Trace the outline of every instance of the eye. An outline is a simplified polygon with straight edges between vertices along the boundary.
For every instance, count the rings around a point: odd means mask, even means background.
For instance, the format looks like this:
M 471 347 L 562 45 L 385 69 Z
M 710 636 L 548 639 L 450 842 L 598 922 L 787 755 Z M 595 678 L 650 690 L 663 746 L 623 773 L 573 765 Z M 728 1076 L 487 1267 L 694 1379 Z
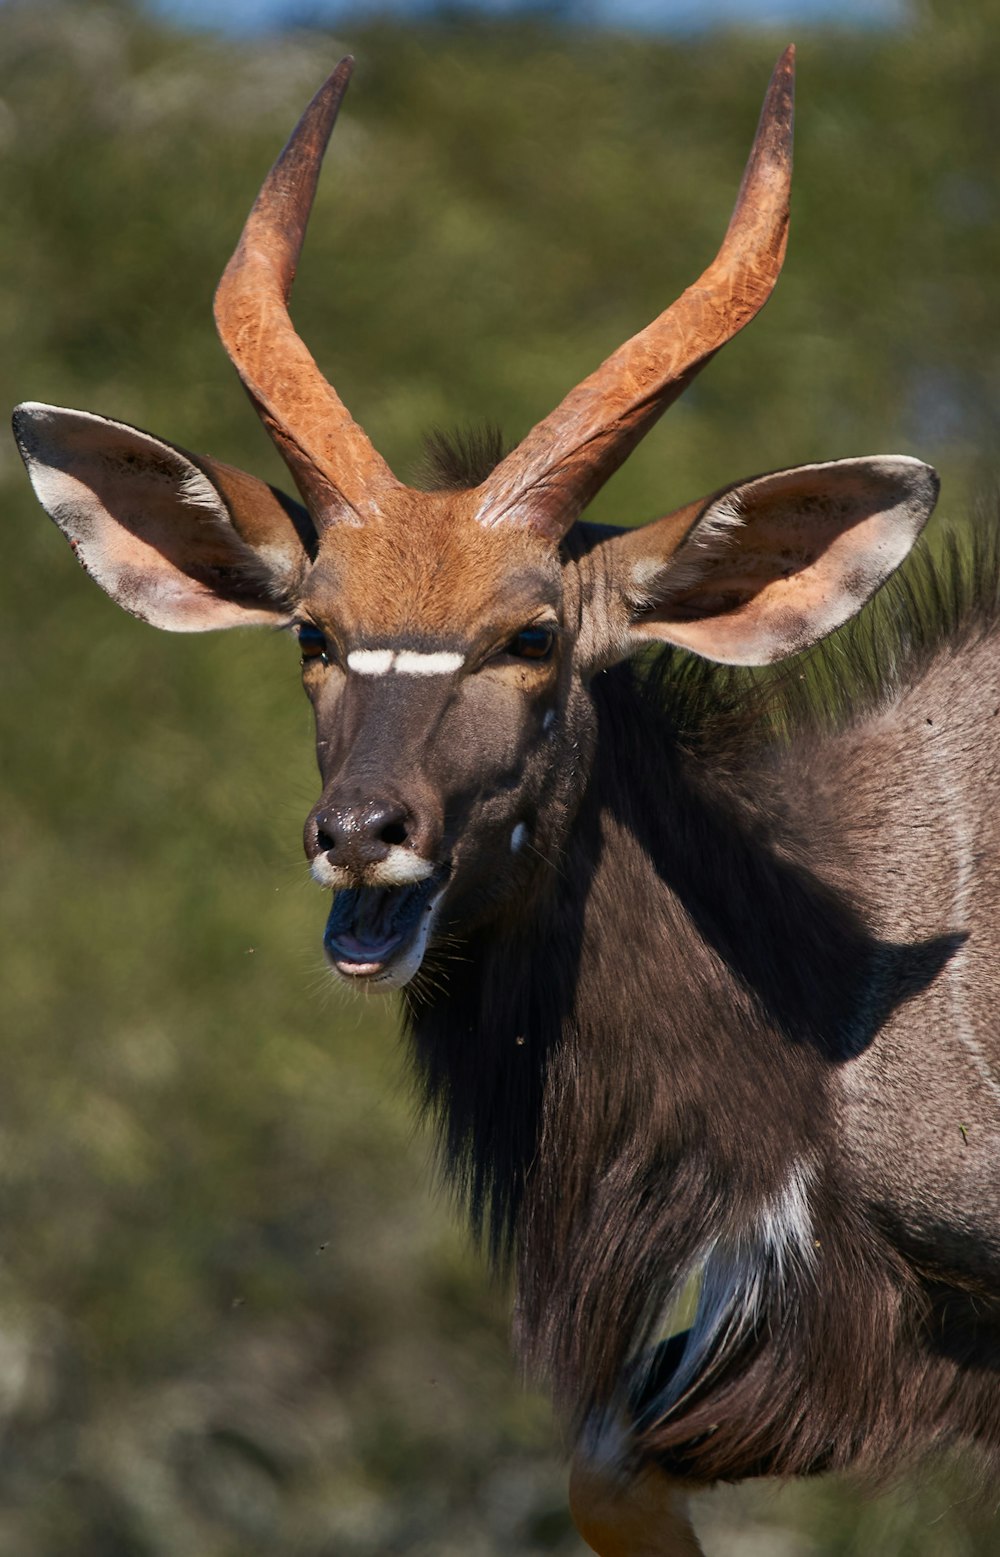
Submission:
M 301 623 L 297 629 L 297 633 L 301 654 L 301 663 L 304 665 L 310 662 L 329 663 L 326 638 L 319 628 L 310 623 Z
M 506 653 L 518 658 L 535 661 L 545 661 L 551 656 L 556 636 L 552 629 L 542 626 L 532 626 L 522 629 L 506 646 Z

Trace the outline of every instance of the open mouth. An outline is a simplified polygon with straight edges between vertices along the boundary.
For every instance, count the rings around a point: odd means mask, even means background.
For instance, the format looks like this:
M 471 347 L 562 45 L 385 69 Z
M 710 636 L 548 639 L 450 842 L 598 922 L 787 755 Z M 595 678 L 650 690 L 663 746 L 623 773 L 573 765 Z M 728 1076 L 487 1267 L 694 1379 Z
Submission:
M 423 881 L 409 886 L 352 888 L 336 892 L 324 935 L 324 948 L 327 958 L 338 973 L 351 980 L 369 980 L 391 988 L 399 987 L 412 977 L 422 960 L 437 904 L 442 894 L 448 870 L 444 866 Z

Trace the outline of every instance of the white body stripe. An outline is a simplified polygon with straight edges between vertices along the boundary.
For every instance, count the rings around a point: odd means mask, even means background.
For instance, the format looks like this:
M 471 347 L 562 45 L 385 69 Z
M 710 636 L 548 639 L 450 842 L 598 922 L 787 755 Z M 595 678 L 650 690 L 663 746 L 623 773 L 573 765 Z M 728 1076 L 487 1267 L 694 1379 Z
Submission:
M 677 1407 L 714 1351 L 725 1348 L 756 1328 L 765 1316 L 769 1294 L 786 1289 L 793 1276 L 805 1276 L 816 1261 L 809 1193 L 815 1170 L 811 1162 L 799 1158 L 790 1164 L 785 1182 L 776 1194 L 759 1206 L 749 1226 L 710 1242 L 700 1262 L 700 1289 L 697 1307 L 688 1331 L 684 1352 L 672 1377 L 658 1399 L 657 1409 L 666 1414 Z
M 381 675 L 391 672 L 409 675 L 440 675 L 451 674 L 460 669 L 464 662 L 464 656 L 454 651 L 421 652 L 411 650 L 370 649 L 350 651 L 347 658 L 348 668 L 358 673 L 368 675 Z

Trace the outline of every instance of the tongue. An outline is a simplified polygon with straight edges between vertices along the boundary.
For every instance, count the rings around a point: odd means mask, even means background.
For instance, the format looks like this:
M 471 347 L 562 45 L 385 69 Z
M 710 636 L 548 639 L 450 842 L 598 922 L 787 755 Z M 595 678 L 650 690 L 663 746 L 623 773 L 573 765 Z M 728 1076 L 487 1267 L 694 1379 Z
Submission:
M 348 932 L 340 934 L 332 938 L 335 952 L 345 960 L 372 962 L 379 961 L 396 945 L 399 936 L 389 935 L 380 940 L 362 939 Z

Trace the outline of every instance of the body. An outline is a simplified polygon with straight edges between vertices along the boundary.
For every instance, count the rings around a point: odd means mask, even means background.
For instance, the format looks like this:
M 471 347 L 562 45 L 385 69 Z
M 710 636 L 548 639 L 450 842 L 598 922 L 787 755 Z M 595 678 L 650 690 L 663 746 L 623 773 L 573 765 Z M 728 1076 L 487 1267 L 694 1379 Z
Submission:
M 994 933 L 996 769 L 979 736 L 1000 701 L 992 565 L 958 617 L 901 662 L 887 612 L 881 649 L 898 663 L 891 684 L 848 693 L 856 711 L 839 731 L 780 687 L 735 714 L 717 673 L 671 684 L 679 665 L 613 672 L 594 682 L 595 762 L 561 855 L 535 893 L 533 918 L 484 935 L 447 968 L 446 993 L 408 994 L 408 1016 L 428 1097 L 439 1105 L 452 1168 L 499 1256 L 512 1251 L 518 1269 L 520 1342 L 530 1360 L 546 1368 L 584 1429 L 627 1414 L 637 1427 L 631 1450 L 694 1480 L 880 1463 L 949 1436 L 1000 1434 L 995 1369 L 999 1361 L 1000 1214 L 995 1168 L 1000 1123 L 991 947 Z M 687 1278 L 704 1266 L 702 1305 L 687 1345 L 655 1348 L 657 1333 Z M 904 1405 L 917 1390 L 923 1404 L 908 1445 Z M 826 1377 L 825 1409 L 817 1409 L 817 1378 Z

